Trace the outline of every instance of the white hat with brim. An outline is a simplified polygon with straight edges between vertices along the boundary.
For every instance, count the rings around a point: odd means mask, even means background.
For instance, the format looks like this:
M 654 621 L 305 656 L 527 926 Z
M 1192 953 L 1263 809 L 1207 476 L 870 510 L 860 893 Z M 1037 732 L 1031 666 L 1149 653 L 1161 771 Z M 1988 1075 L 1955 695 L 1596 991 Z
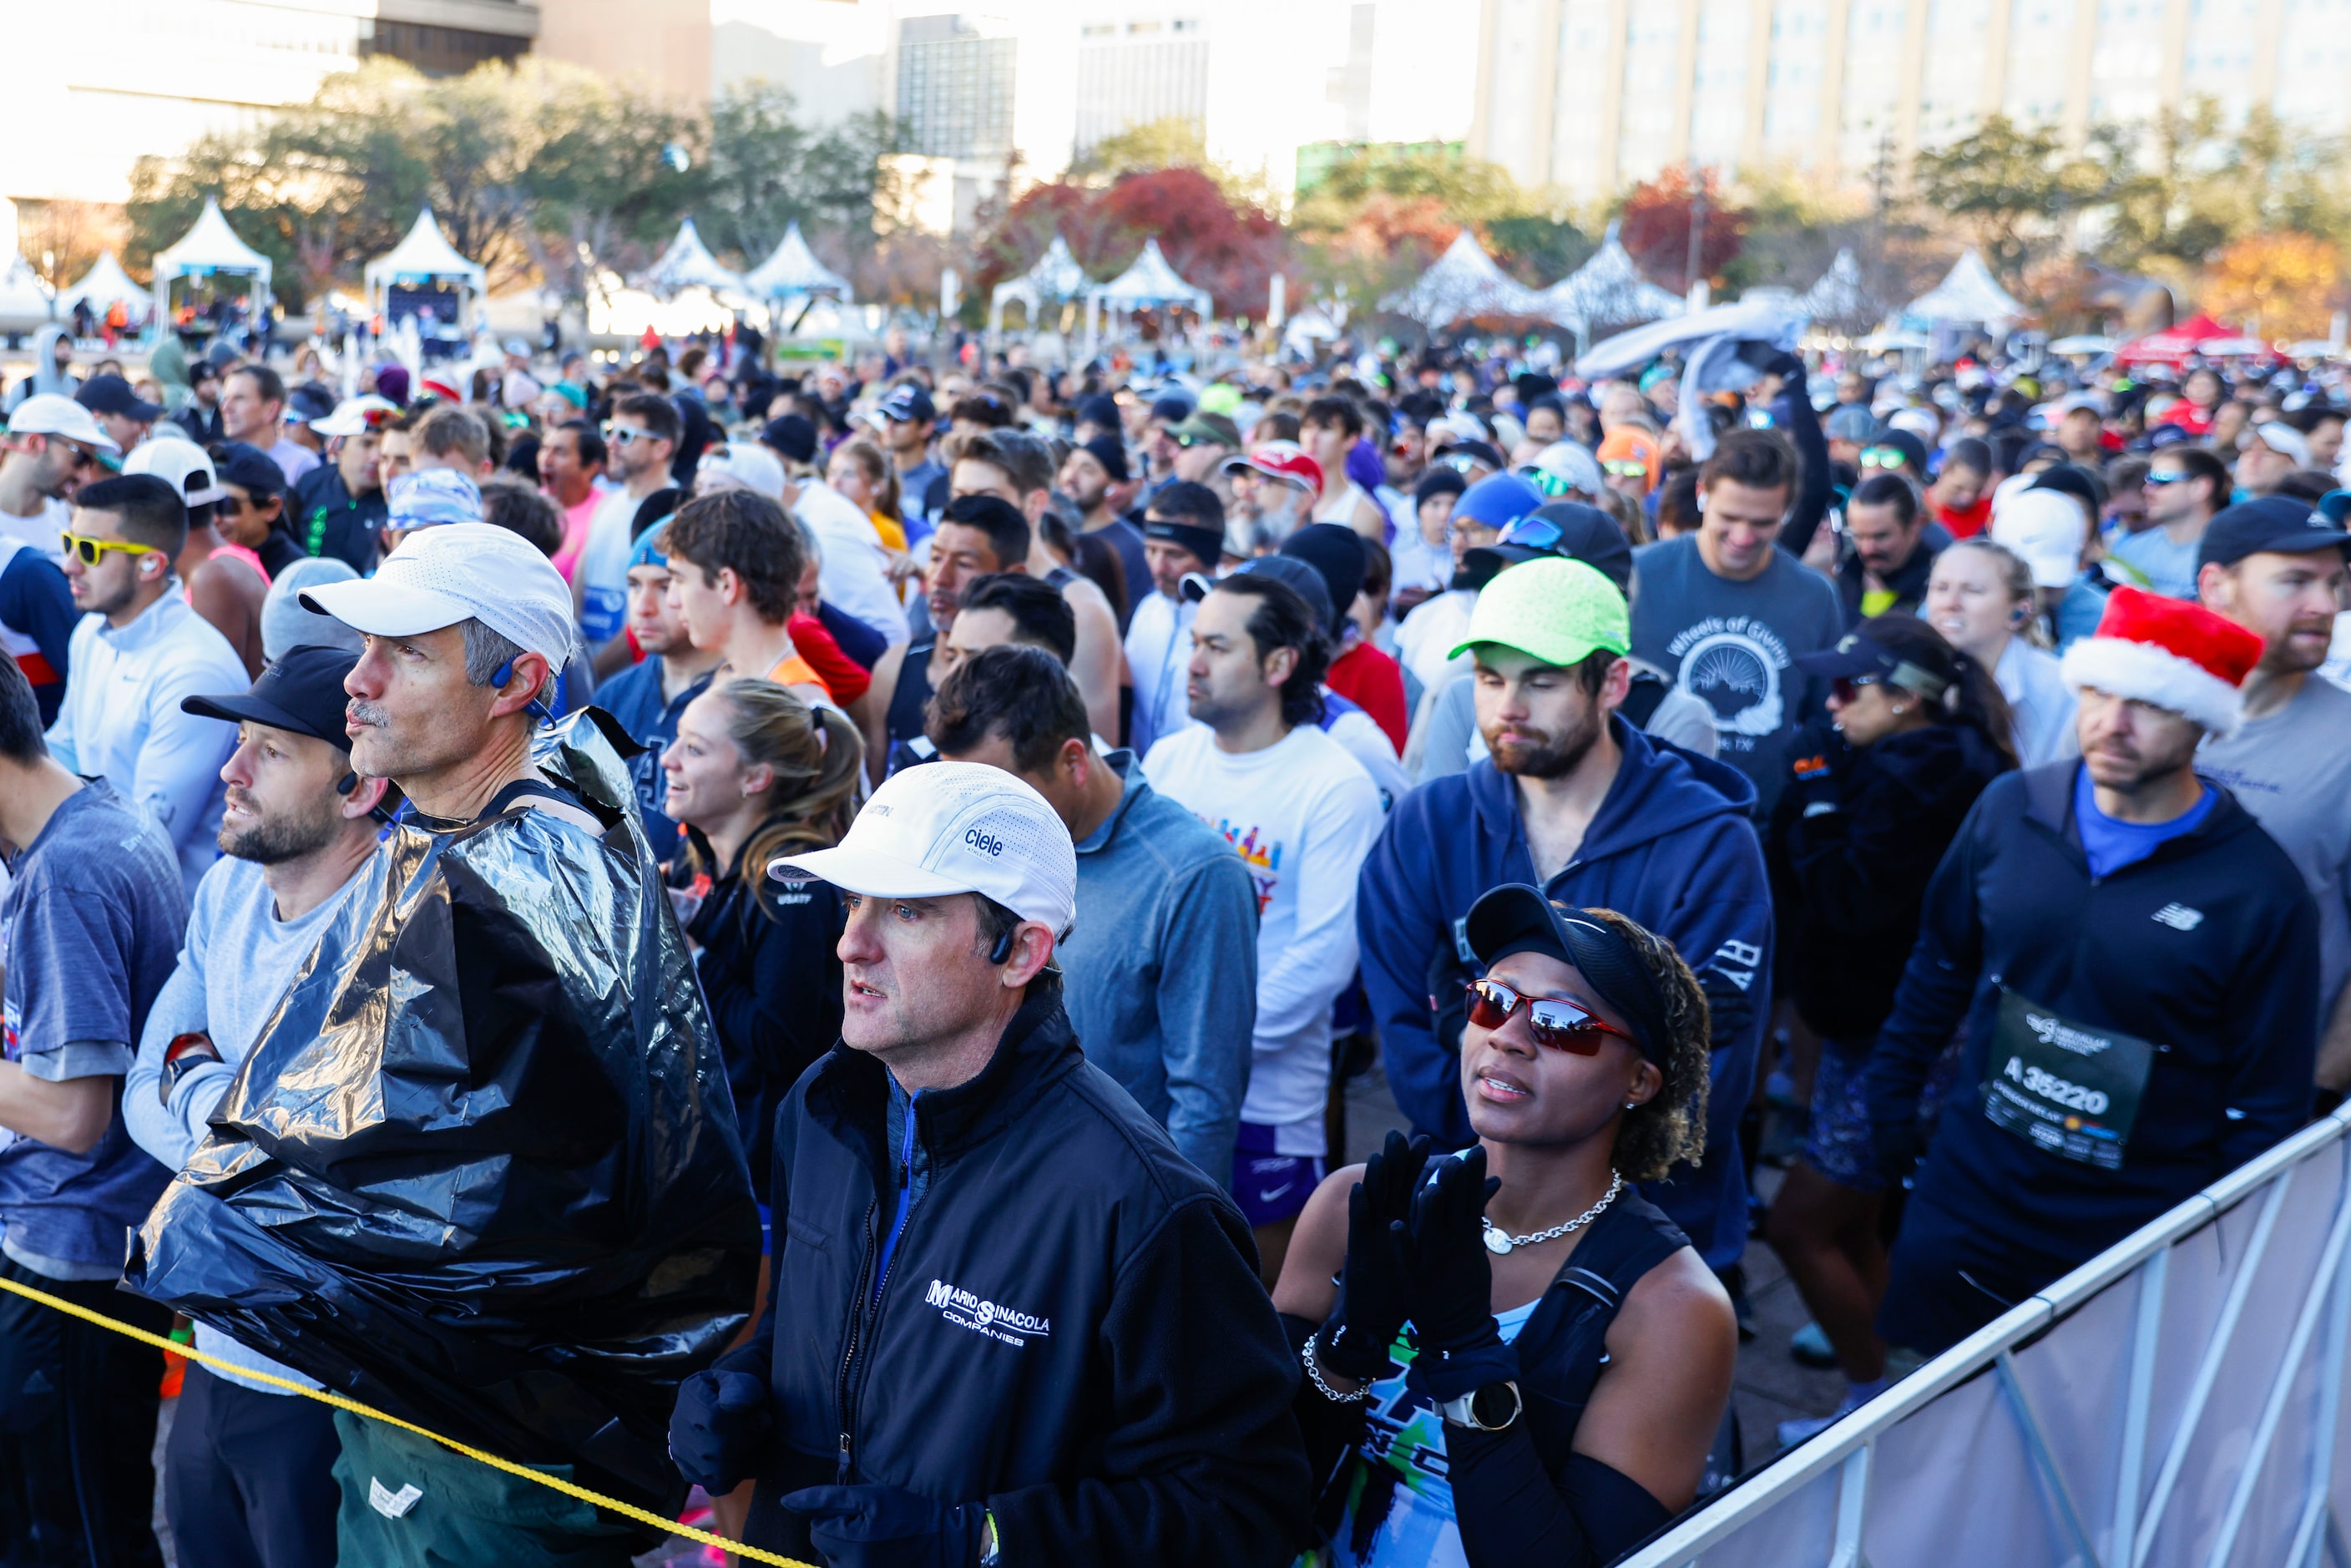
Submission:
M 516 532 L 486 523 L 454 523 L 412 531 L 382 562 L 374 577 L 320 585 L 299 593 L 300 603 L 314 612 L 331 617 L 369 636 L 413 637 L 476 619 L 526 652 L 538 653 L 560 671 L 574 648 L 570 591 L 549 559 Z
M 372 428 L 367 417 L 370 413 L 391 414 L 398 413 L 398 405 L 384 398 L 372 394 L 365 394 L 343 401 L 329 414 L 309 421 L 309 427 L 319 434 L 329 437 L 345 437 L 361 434 Z
M 932 899 L 969 893 L 985 895 L 1025 919 L 1043 923 L 1059 936 L 1075 918 L 1076 854 L 1065 823 L 1035 789 L 1004 769 L 978 764 L 940 761 L 904 769 L 877 789 L 838 846 L 771 860 L 767 873 L 784 881 L 821 880 L 858 895 L 881 898 Z
M 87 444 L 105 453 L 120 454 L 120 444 L 99 425 L 90 411 L 72 398 L 54 393 L 42 393 L 26 397 L 10 415 L 7 424 L 8 434 L 56 435 Z

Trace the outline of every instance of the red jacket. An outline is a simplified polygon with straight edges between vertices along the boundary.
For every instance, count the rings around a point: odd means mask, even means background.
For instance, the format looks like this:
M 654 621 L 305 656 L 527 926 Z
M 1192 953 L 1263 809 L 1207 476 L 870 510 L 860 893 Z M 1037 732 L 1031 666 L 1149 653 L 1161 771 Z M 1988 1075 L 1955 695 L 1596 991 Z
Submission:
M 1325 679 L 1330 688 L 1361 706 L 1388 737 L 1400 758 L 1405 748 L 1409 724 L 1401 670 L 1396 661 L 1366 641 L 1359 640 L 1332 662 Z

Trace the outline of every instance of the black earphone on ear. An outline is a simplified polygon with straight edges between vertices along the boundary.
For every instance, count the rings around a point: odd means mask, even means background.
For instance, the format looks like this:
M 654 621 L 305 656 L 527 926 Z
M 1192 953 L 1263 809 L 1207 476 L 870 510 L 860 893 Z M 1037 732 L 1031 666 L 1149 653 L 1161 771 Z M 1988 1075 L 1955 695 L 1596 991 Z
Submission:
M 996 940 L 989 956 L 989 962 L 999 966 L 1008 962 L 1017 936 L 1017 927 L 1003 930 Z
M 335 789 L 339 795 L 348 796 L 358 787 L 359 778 L 355 771 L 349 771 L 337 782 Z

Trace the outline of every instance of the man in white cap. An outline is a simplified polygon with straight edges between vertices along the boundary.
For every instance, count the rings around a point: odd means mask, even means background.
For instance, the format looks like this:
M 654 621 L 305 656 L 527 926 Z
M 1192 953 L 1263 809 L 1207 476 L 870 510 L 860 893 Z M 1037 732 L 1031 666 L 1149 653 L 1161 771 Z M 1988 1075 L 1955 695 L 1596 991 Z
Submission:
M 681 1494 L 660 1438 L 679 1381 L 734 1339 L 749 1313 L 758 1247 L 758 1216 L 725 1093 L 703 1094 L 724 1067 L 636 813 L 626 769 L 592 722 L 575 720 L 535 747 L 536 721 L 574 637 L 570 592 L 544 554 L 507 528 L 463 521 L 417 529 L 368 579 L 318 584 L 300 601 L 362 633 L 363 648 L 342 683 L 353 772 L 398 783 L 408 803 L 351 897 L 371 906 L 331 921 L 259 1033 L 174 1187 L 141 1230 L 131 1288 L 230 1333 L 248 1347 L 446 1433 L 650 1505 L 672 1507 Z M 338 1412 L 340 1560 L 411 1567 L 457 1561 L 557 1568 L 625 1568 L 632 1552 L 627 1529 L 403 1430 Z M 240 1206 L 283 1185 L 306 1191 L 335 1220 L 284 1228 Z M 277 1307 L 305 1294 L 348 1303 L 334 1323 Z M 315 1113 L 322 1092 L 366 1107 L 353 1118 Z
M 99 455 L 120 454 L 120 445 L 99 426 L 90 412 L 67 395 L 37 394 L 26 398 L 9 416 L 5 442 L 0 440 L 0 534 L 24 541 L 62 566 L 59 535 L 70 525 L 70 497 L 82 482 L 103 476 Z
M 670 1438 L 681 1472 L 716 1496 L 754 1479 L 747 1542 L 843 1568 L 909 1564 L 1280 1564 L 1293 1558 L 1311 1487 L 1289 1405 L 1297 1373 L 1262 1287 L 1245 1221 L 1213 1180 L 1187 1164 L 1155 1121 L 1079 1051 L 1052 957 L 1075 910 L 1076 862 L 1069 831 L 1041 794 L 1004 769 L 941 761 L 901 771 L 879 788 L 839 846 L 775 861 L 769 872 L 829 881 L 847 894 L 842 1040 L 793 1090 L 776 1124 L 774 1269 L 767 1312 L 748 1343 L 682 1385 Z

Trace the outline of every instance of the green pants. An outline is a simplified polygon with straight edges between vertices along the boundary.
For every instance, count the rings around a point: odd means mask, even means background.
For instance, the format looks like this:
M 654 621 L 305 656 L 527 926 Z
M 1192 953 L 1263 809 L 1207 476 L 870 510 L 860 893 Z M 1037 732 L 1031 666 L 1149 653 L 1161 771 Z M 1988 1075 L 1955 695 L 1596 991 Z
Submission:
M 340 1491 L 338 1534 L 340 1568 L 629 1568 L 631 1531 L 601 1519 L 591 1506 L 550 1489 L 491 1468 L 404 1430 L 339 1410 L 334 1418 L 343 1448 L 333 1469 Z M 570 1466 L 547 1466 L 546 1472 L 569 1479 Z

